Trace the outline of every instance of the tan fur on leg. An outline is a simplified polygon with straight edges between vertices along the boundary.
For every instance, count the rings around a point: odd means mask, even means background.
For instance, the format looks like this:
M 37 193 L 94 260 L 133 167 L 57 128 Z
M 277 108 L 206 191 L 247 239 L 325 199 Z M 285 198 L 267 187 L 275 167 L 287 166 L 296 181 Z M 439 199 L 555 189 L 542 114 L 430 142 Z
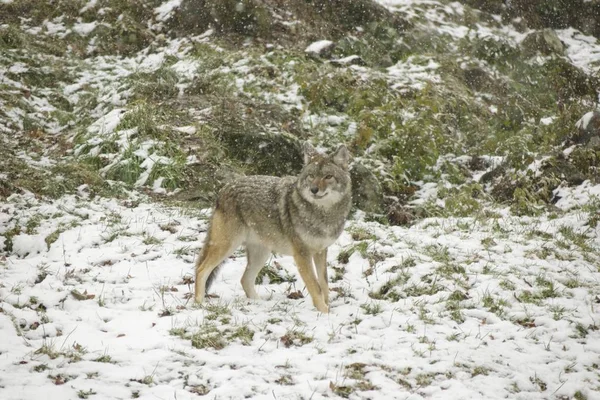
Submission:
M 314 262 L 316 269 L 317 274 L 318 282 L 322 291 L 323 296 L 325 304 L 329 306 L 329 290 L 327 268 L 327 249 L 325 249 L 318 253 L 313 256 Z
M 201 255 L 196 265 L 195 294 L 195 302 L 200 304 L 204 300 L 206 288 L 206 282 L 209 276 L 218 265 L 227 257 L 232 253 L 239 244 L 239 241 L 236 236 L 231 230 L 226 217 L 217 209 L 213 215 L 207 238 Z
M 314 305 L 321 313 L 328 313 L 328 307 L 325 302 L 323 297 L 323 293 L 315 275 L 312 258 L 307 252 L 295 250 L 293 256 L 298 268 L 300 274 L 312 299 Z

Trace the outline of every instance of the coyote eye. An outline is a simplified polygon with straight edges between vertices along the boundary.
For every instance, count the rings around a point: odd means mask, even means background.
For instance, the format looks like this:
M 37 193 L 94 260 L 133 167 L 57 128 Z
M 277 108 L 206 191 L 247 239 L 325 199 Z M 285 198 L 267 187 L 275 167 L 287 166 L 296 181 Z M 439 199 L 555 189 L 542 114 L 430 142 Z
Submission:
M 330 180 L 333 179 L 333 175 L 330 174 L 326 176 L 325 177 L 326 180 Z
M 312 174 L 308 174 L 308 176 L 307 177 L 312 180 L 313 178 L 314 180 L 314 175 Z

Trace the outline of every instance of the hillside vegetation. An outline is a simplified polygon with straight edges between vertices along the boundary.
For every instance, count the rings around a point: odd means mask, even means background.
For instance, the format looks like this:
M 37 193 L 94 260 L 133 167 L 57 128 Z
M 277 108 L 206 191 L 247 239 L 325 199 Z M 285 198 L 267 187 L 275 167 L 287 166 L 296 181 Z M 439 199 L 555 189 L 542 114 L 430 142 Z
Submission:
M 113 196 L 122 188 L 148 188 L 171 199 L 193 200 L 209 206 L 218 188 L 234 174 L 293 174 L 301 167 L 298 142 L 307 139 L 329 148 L 342 141 L 350 144 L 358 162 L 355 173 L 357 191 L 365 181 L 370 193 L 355 193 L 359 208 L 385 214 L 396 224 L 399 206 L 410 215 L 464 215 L 479 211 L 489 202 L 510 205 L 517 214 L 532 214 L 552 203 L 554 189 L 563 184 L 573 185 L 598 176 L 597 147 L 588 146 L 589 137 L 578 140 L 576 122 L 595 107 L 598 99 L 598 47 L 592 38 L 565 26 L 563 30 L 528 30 L 526 22 L 538 29 L 554 20 L 547 15 L 517 4 L 511 10 L 488 1 L 481 11 L 459 3 L 413 2 L 388 8 L 369 1 L 175 1 L 93 2 L 70 0 L 39 5 L 34 0 L 2 3 L 1 60 L 6 69 L 2 85 L 3 166 L 7 173 L 0 183 L 4 197 L 21 189 L 55 197 L 86 184 L 93 193 Z M 428 181 L 444 188 L 420 207 L 406 207 L 412 195 Z M 326 39 L 333 43 L 320 54 L 304 51 L 311 42 Z M 459 207 L 436 207 L 436 200 L 448 200 Z M 567 157 L 562 151 L 572 144 Z

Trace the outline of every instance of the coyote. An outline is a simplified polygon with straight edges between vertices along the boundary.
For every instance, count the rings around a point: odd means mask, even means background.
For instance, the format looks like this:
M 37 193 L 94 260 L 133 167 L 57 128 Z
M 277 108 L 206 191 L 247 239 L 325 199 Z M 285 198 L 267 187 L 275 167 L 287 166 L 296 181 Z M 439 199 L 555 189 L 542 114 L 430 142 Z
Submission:
M 317 310 L 324 313 L 328 313 L 329 293 L 326 265 L 327 249 L 341 234 L 351 206 L 351 183 L 348 167 L 350 155 L 346 147 L 341 144 L 333 154 L 328 155 L 317 152 L 313 146 L 304 142 L 304 167 L 297 177 L 248 176 L 226 185 L 219 193 L 206 238 L 196 265 L 195 302 L 200 303 L 204 300 L 205 292 L 214 280 L 218 267 L 240 244 L 246 244 L 247 266 L 240 281 L 247 297 L 253 299 L 259 298 L 255 288 L 255 279 L 267 260 L 271 252 L 292 255 L 302 278 Z

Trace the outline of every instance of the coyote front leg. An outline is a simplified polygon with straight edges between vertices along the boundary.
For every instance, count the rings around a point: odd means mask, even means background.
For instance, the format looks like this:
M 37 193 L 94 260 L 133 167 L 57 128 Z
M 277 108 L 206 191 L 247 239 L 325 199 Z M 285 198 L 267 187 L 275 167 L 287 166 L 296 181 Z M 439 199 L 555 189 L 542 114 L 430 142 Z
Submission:
M 327 261 L 327 248 L 316 254 L 313 257 L 316 269 L 317 274 L 318 282 L 322 291 L 324 301 L 327 306 L 329 305 L 329 288 L 328 284 Z
M 328 313 L 328 307 L 325 302 L 322 290 L 315 275 L 313 266 L 312 257 L 309 252 L 303 249 L 294 249 L 294 259 L 297 265 L 300 274 L 312 299 L 313 303 L 317 310 L 324 313 Z

